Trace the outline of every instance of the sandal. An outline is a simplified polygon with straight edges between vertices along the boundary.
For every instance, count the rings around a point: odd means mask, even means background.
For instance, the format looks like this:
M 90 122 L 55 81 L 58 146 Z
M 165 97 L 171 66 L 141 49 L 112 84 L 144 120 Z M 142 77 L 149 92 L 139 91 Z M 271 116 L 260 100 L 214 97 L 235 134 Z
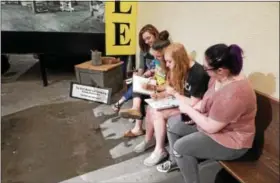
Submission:
M 111 106 L 114 112 L 118 113 L 122 105 L 123 104 L 118 102 L 116 103 Z
M 130 130 L 124 133 L 124 137 L 131 138 L 132 138 L 144 135 L 145 134 L 145 130 L 141 130 L 137 133 L 134 133 Z

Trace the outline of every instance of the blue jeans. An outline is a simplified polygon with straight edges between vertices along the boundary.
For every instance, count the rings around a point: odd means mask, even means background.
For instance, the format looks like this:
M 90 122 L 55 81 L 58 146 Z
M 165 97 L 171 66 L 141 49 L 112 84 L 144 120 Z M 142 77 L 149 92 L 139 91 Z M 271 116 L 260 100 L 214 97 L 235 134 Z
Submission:
M 132 99 L 133 90 L 132 85 L 130 85 L 127 90 L 125 94 L 122 96 L 125 98 L 125 102 L 131 99 Z

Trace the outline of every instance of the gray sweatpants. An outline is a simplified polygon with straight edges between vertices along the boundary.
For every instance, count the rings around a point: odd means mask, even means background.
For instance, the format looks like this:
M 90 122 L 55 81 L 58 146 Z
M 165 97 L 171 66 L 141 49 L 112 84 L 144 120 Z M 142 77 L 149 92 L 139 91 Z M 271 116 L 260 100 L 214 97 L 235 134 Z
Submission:
M 170 149 L 170 159 L 172 162 L 176 162 L 180 169 L 186 183 L 199 183 L 198 159 L 228 160 L 232 160 L 240 157 L 246 153 L 248 149 L 231 149 L 223 146 L 218 143 L 202 132 L 198 131 L 195 125 L 188 125 L 181 121 L 181 115 L 177 115 L 169 118 L 167 125 L 167 133 Z

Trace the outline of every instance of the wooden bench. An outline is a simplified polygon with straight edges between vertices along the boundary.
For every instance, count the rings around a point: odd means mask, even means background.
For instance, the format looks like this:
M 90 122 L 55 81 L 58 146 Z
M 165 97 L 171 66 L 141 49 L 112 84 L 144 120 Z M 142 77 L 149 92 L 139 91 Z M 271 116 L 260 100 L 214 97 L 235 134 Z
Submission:
M 224 168 L 228 172 L 240 182 L 243 183 L 279 183 L 279 101 L 259 92 L 256 92 L 257 98 L 257 106 L 258 108 L 256 118 L 256 134 L 253 146 L 244 157 L 234 161 L 218 161 Z

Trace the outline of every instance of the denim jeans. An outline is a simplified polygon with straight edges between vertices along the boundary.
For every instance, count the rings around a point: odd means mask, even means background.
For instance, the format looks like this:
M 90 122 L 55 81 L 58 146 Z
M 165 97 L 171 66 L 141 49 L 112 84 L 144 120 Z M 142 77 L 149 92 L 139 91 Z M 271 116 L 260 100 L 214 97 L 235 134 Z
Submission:
M 132 99 L 133 90 L 132 85 L 129 85 L 129 86 L 126 92 L 123 96 L 125 98 L 125 102 L 131 99 Z

